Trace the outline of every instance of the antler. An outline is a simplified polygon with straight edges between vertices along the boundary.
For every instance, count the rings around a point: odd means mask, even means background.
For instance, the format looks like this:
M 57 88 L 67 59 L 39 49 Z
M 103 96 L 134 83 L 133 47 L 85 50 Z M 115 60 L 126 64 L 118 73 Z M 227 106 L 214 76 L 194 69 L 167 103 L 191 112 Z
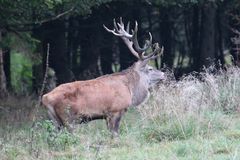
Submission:
M 163 53 L 163 46 L 160 50 L 158 43 L 156 43 L 152 45 L 152 36 L 150 32 L 149 33 L 149 40 L 146 40 L 144 47 L 142 49 L 139 45 L 137 38 L 138 24 L 136 20 L 134 30 L 130 30 L 132 31 L 132 34 L 129 33 L 130 23 L 128 22 L 125 31 L 125 27 L 122 19 L 120 16 L 120 21 L 118 24 L 114 18 L 113 21 L 114 29 L 108 29 L 104 24 L 103 26 L 107 31 L 121 38 L 127 46 L 133 55 L 137 57 L 139 59 L 143 61 L 144 60 L 153 59 L 157 57 L 157 56 Z M 151 46 L 153 51 L 153 52 L 148 55 L 144 55 L 145 53 Z M 159 53 L 160 51 L 160 54 Z

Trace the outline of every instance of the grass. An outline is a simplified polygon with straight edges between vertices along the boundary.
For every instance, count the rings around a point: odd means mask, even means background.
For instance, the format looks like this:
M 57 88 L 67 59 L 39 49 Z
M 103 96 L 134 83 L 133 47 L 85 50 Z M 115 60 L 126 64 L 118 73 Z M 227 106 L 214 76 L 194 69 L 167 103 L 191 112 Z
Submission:
M 120 136 L 112 140 L 109 132 L 107 131 L 105 121 L 100 120 L 91 122 L 77 127 L 73 134 L 71 134 L 64 130 L 60 132 L 56 131 L 46 116 L 45 110 L 41 109 L 38 116 L 38 120 L 32 127 L 31 118 L 31 109 L 35 102 L 35 100 L 29 96 L 25 97 L 10 97 L 0 101 L 0 157 L 5 160 L 32 159 L 64 160 L 81 159 L 108 159 L 125 160 L 129 159 L 150 160 L 201 160 L 205 159 L 212 160 L 236 160 L 240 159 L 240 78 L 240 68 L 229 68 L 225 71 L 222 70 L 211 74 L 211 68 L 202 73 L 198 79 L 190 75 L 177 82 L 173 81 L 161 84 L 154 91 L 148 102 L 136 108 L 131 108 L 123 118 L 120 129 Z

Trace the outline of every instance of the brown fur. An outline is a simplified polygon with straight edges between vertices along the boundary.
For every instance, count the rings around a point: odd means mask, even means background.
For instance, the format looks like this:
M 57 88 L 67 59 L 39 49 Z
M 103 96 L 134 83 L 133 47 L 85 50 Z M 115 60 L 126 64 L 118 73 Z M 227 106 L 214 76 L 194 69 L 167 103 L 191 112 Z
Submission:
M 145 100 L 148 95 L 148 90 L 149 86 L 148 81 L 148 76 L 140 72 L 141 61 L 138 61 L 131 67 L 121 72 L 108 75 L 105 75 L 95 79 L 84 81 L 77 81 L 60 85 L 47 94 L 43 95 L 42 99 L 42 103 L 47 107 L 49 115 L 52 120 L 57 127 L 64 126 L 68 127 L 71 130 L 70 124 L 74 122 L 79 121 L 79 123 L 86 122 L 96 119 L 106 119 L 108 128 L 114 135 L 118 134 L 118 130 L 120 121 L 123 114 L 127 111 L 128 107 L 132 106 L 136 106 L 140 104 Z M 156 70 L 157 73 L 160 73 L 159 78 L 161 78 L 162 72 Z
M 75 120 L 79 119 L 81 121 L 88 121 L 94 119 L 103 118 L 107 119 L 108 127 L 112 132 L 117 132 L 118 128 L 113 125 L 118 124 L 122 115 L 126 111 L 128 107 L 132 105 L 132 98 L 131 91 L 135 86 L 132 75 L 137 75 L 136 71 L 130 70 L 132 71 L 127 70 L 116 74 L 107 75 L 100 77 L 96 79 L 85 81 L 77 81 L 70 83 L 63 84 L 57 87 L 53 90 L 42 97 L 42 101 L 45 106 L 49 109 L 51 107 L 54 109 L 49 113 L 51 118 L 54 119 L 55 123 L 59 126 L 63 125 L 69 127 L 69 123 L 71 123 Z

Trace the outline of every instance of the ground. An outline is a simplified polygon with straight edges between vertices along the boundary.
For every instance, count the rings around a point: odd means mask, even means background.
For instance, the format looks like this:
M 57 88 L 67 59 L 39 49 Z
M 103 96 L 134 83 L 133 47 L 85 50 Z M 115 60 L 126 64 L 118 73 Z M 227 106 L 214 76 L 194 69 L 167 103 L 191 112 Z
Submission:
M 240 159 L 240 117 L 236 115 L 224 115 L 225 124 L 216 129 L 211 128 L 211 121 L 208 122 L 208 131 L 204 131 L 195 133 L 196 126 L 184 128 L 183 133 L 174 127 L 172 131 L 167 129 L 168 123 L 164 124 L 156 130 L 154 128 L 154 123 L 150 123 L 142 118 L 138 109 L 131 109 L 124 117 L 121 126 L 120 134 L 118 138 L 112 139 L 109 132 L 106 128 L 105 121 L 101 120 L 91 122 L 77 127 L 72 135 L 66 131 L 56 132 L 49 120 L 40 120 L 36 125 L 31 128 L 31 123 L 28 122 L 20 123 L 15 122 L 7 125 L 1 123 L 0 135 L 1 133 L 0 144 L 0 156 L 4 159 L 111 159 L 128 160 L 135 159 L 160 160 L 179 159 L 184 160 L 197 159 L 219 160 Z M 224 116 L 219 113 L 215 113 L 219 116 Z

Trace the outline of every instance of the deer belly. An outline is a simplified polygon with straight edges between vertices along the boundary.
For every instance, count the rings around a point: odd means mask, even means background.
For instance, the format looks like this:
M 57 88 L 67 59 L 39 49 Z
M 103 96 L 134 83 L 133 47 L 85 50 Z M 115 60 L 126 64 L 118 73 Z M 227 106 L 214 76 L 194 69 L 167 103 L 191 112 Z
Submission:
M 79 98 L 76 102 L 71 104 L 73 111 L 74 112 L 79 115 L 94 116 L 96 115 L 100 116 L 104 116 L 106 113 L 110 112 L 114 112 L 119 111 L 130 106 L 131 102 L 131 97 L 126 95 L 125 96 L 127 97 L 119 96 L 118 94 L 118 97 L 112 96 L 108 95 L 110 96 L 90 96 L 82 98 Z M 102 94 L 106 94 L 108 93 L 104 93 Z
M 98 98 L 94 99 L 90 99 L 85 97 L 86 98 L 81 98 L 76 101 L 77 102 L 72 102 L 70 105 L 72 109 L 72 110 L 75 114 L 82 115 L 91 116 L 98 115 L 100 116 L 104 114 L 106 109 L 109 104 L 104 101 L 104 99 L 100 99 Z

